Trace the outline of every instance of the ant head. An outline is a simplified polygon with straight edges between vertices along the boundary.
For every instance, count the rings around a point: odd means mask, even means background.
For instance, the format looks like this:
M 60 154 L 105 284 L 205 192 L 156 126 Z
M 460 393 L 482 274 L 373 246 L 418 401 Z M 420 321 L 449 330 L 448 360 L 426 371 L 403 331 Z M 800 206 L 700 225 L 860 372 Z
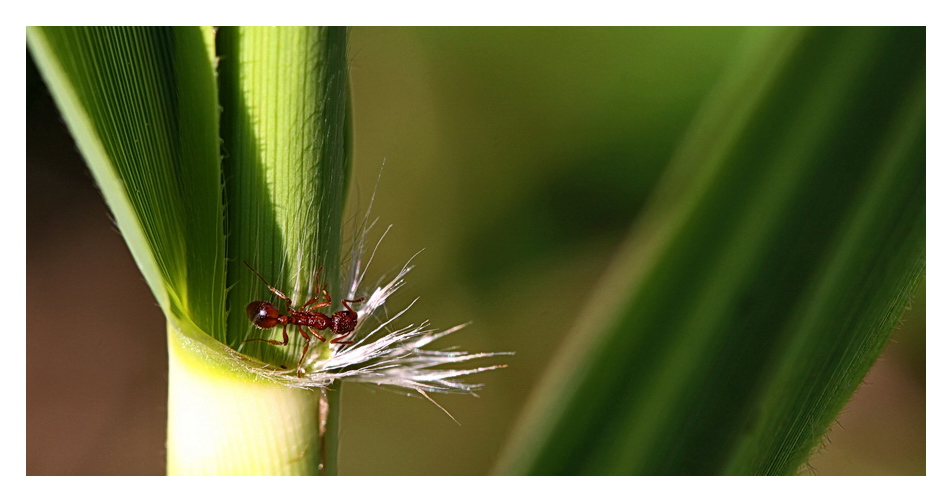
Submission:
M 265 329 L 272 328 L 278 324 L 278 319 L 281 313 L 271 303 L 263 301 L 258 301 L 250 303 L 246 308 L 246 311 L 249 318 L 257 327 Z

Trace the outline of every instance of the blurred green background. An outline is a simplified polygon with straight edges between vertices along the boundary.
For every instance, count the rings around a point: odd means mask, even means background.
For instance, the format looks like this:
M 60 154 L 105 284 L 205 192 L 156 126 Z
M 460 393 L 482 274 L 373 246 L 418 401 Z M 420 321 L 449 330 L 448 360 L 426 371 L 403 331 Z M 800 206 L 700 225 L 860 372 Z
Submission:
M 381 174 L 373 209 L 380 230 L 393 223 L 368 272 L 368 282 L 394 274 L 411 255 L 424 248 L 395 306 L 420 298 L 404 319 L 443 328 L 471 321 L 471 326 L 444 341 L 471 351 L 515 351 L 516 355 L 497 359 L 510 367 L 471 378 L 486 384 L 478 399 L 465 396 L 434 396 L 462 425 L 457 425 L 429 402 L 376 387 L 345 384 L 340 466 L 342 474 L 488 474 L 527 398 L 640 209 L 707 92 L 744 42 L 743 28 L 353 28 L 350 43 L 355 126 L 354 182 L 349 215 L 363 214 Z M 165 345 L 163 320 L 80 160 L 34 68 L 27 66 L 27 123 L 28 277 L 27 474 L 160 474 L 164 472 Z M 925 287 L 891 344 L 804 473 L 829 474 L 925 474 Z M 52 305 L 63 315 L 47 315 Z

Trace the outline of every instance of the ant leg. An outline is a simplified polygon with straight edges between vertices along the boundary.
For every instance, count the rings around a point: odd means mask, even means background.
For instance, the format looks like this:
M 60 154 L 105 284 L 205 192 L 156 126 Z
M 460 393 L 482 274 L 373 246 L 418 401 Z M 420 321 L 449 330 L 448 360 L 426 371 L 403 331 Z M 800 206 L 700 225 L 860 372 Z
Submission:
M 287 333 L 287 325 L 284 325 L 283 330 L 283 342 L 279 342 L 275 340 L 258 338 L 247 339 L 246 341 L 262 341 L 274 345 L 280 346 L 284 346 L 288 345 L 289 341 L 289 337 Z
M 298 371 L 297 375 L 300 379 L 303 375 L 303 363 L 308 351 L 311 340 L 307 334 L 303 326 L 298 325 L 298 328 L 300 333 L 305 340 L 301 358 L 298 364 Z
M 321 265 L 318 270 L 315 277 L 315 297 L 311 299 L 303 305 L 301 306 L 300 310 L 309 312 L 321 308 L 329 306 L 333 303 L 330 295 L 324 287 L 320 285 L 319 278 L 323 268 Z M 320 300 L 323 295 L 323 301 L 318 304 L 311 306 L 316 302 Z
M 327 340 L 315 329 L 309 326 L 307 328 L 311 333 L 313 335 L 318 338 L 321 342 L 326 342 Z
M 366 298 L 362 297 L 361 298 L 353 300 L 342 300 L 342 304 L 346 309 L 352 313 L 356 314 L 356 311 L 348 304 L 358 303 L 363 302 Z
M 317 309 L 329 306 L 332 304 L 331 297 L 327 291 L 323 289 L 324 301 L 316 304 L 313 303 L 319 301 L 320 297 L 313 298 L 303 305 L 299 310 L 309 312 Z
M 342 341 L 342 339 L 347 337 L 351 335 L 353 333 L 351 332 L 350 332 L 338 337 L 331 340 L 330 343 L 345 344 L 351 344 L 355 343 L 354 340 Z
M 315 275 L 315 293 L 317 293 L 317 290 L 319 282 L 318 280 L 323 268 L 322 264 L 318 269 Z

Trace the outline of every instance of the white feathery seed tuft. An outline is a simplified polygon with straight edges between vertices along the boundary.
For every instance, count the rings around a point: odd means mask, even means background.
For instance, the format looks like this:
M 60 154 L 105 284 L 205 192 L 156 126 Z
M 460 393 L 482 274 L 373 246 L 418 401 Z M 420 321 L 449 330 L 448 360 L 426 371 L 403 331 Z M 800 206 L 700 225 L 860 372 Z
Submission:
M 383 239 L 392 227 L 387 228 L 376 243 L 365 267 L 360 258 L 367 233 L 376 221 L 369 224 L 365 215 L 362 232 L 355 238 L 350 285 L 347 298 L 367 297 L 358 310 L 358 323 L 350 338 L 354 344 L 333 344 L 330 357 L 322 359 L 322 352 L 313 345 L 302 366 L 304 374 L 297 378 L 297 368 L 279 369 L 244 358 L 240 359 L 250 370 L 263 377 L 294 388 L 324 388 L 337 381 L 361 382 L 415 391 L 447 412 L 427 394 L 431 392 L 475 394 L 482 384 L 463 382 L 458 378 L 505 367 L 501 364 L 464 369 L 445 369 L 444 365 L 467 362 L 495 356 L 511 355 L 511 352 L 471 353 L 460 350 L 431 350 L 424 348 L 433 342 L 462 329 L 464 324 L 440 331 L 429 329 L 427 321 L 396 328 L 395 324 L 405 316 L 415 301 L 391 317 L 387 315 L 385 306 L 389 298 L 405 284 L 405 276 L 414 268 L 410 264 L 416 254 L 404 265 L 398 274 L 385 284 L 376 286 L 369 294 L 359 294 L 366 271 Z

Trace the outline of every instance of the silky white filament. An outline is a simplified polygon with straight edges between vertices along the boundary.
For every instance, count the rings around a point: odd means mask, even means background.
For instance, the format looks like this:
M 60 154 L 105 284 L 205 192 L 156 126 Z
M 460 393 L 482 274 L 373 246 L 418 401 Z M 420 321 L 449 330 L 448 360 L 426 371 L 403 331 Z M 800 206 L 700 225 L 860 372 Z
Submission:
M 388 299 L 405 284 L 404 278 L 412 269 L 413 256 L 388 283 L 376 286 L 368 295 L 358 295 L 358 291 L 377 249 L 391 227 L 385 230 L 372 251 L 365 266 L 360 260 L 366 235 L 376 221 L 368 223 L 366 214 L 356 239 L 347 298 L 367 297 L 358 310 L 358 322 L 352 334 L 353 344 L 334 344 L 330 358 L 323 358 L 320 350 L 311 350 L 302 364 L 303 376 L 297 377 L 298 368 L 281 369 L 256 363 L 244 358 L 243 362 L 250 370 L 265 378 L 295 388 L 322 388 L 340 380 L 389 386 L 411 390 L 419 393 L 445 411 L 426 394 L 430 392 L 475 394 L 482 384 L 459 381 L 460 377 L 505 367 L 501 365 L 484 366 L 466 369 L 436 368 L 448 364 L 467 362 L 488 357 L 512 354 L 507 352 L 479 353 L 472 354 L 458 350 L 426 350 L 427 345 L 464 327 L 460 325 L 441 331 L 428 329 L 428 321 L 396 328 L 394 324 L 406 314 L 415 301 L 391 317 L 387 315 L 385 306 Z

